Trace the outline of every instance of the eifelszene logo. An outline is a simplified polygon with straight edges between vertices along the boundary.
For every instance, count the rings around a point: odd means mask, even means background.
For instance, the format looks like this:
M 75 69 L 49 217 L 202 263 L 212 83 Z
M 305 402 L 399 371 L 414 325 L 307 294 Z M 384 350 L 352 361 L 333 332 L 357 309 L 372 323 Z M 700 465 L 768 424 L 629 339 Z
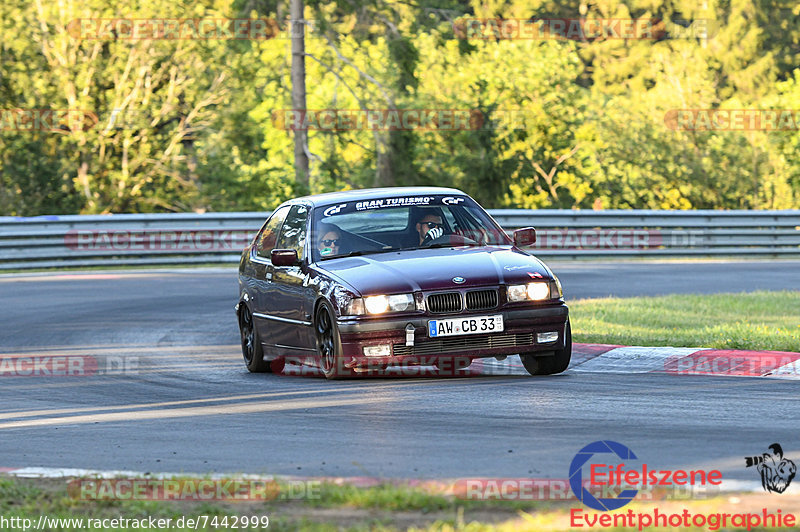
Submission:
M 761 477 L 762 485 L 765 491 L 782 494 L 788 487 L 795 476 L 797 468 L 794 462 L 784 457 L 782 448 L 780 444 L 774 443 L 768 447 L 773 453 L 764 453 L 760 456 L 745 457 L 746 467 L 756 466 Z
M 569 480 L 570 486 L 577 499 L 590 508 L 602 511 L 616 510 L 628 504 L 638 493 L 640 487 L 655 486 L 704 486 L 708 485 L 719 486 L 722 481 L 722 473 L 718 470 L 661 470 L 650 468 L 646 462 L 634 468 L 627 468 L 626 463 L 639 460 L 632 450 L 620 443 L 607 440 L 593 442 L 582 448 L 574 457 L 569 467 Z M 616 488 L 621 490 L 616 496 L 596 497 L 584 486 L 584 466 L 588 466 L 590 475 L 590 486 L 603 486 L 603 494 L 613 495 Z
M 611 441 L 595 441 L 582 448 L 575 456 L 570 464 L 569 475 L 570 486 L 577 499 L 587 506 L 596 510 L 605 511 L 618 509 L 629 503 L 637 494 L 639 490 L 625 490 L 619 493 L 616 498 L 598 498 L 591 494 L 583 485 L 583 467 L 595 454 L 606 453 L 612 453 L 622 460 L 638 460 L 635 454 L 627 447 L 619 443 Z M 594 471 L 594 464 L 590 470 Z

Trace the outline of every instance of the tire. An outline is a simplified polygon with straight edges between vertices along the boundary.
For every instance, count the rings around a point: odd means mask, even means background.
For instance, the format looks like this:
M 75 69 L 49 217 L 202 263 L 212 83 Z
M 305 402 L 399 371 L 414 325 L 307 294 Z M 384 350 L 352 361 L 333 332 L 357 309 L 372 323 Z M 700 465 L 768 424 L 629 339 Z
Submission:
M 345 368 L 342 356 L 342 347 L 333 309 L 327 301 L 322 301 L 315 314 L 314 324 L 317 352 L 320 360 L 320 367 L 328 380 L 351 377 L 355 374 L 352 370 Z
M 242 350 L 243 356 L 247 369 L 252 373 L 272 373 L 272 367 L 271 362 L 264 361 L 263 349 L 251 313 L 246 305 L 242 304 L 242 310 L 239 317 L 239 322 Z
M 566 370 L 571 360 L 572 346 L 571 327 L 569 319 L 567 320 L 565 330 L 565 348 L 554 351 L 552 356 L 537 356 L 533 354 L 524 354 L 520 355 L 521 360 L 526 370 L 532 375 L 550 375 L 560 373 Z

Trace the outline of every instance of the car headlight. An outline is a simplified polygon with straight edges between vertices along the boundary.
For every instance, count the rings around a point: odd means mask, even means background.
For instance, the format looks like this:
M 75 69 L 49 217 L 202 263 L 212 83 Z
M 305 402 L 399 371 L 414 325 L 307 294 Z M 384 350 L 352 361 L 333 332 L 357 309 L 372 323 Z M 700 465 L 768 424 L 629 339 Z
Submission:
M 509 285 L 507 291 L 507 297 L 510 302 L 527 301 L 541 301 L 549 298 L 551 292 L 550 287 L 550 283 L 546 282 L 534 282 L 522 285 Z
M 381 314 L 389 312 L 399 312 L 415 310 L 416 305 L 412 294 L 400 294 L 398 295 L 376 295 L 363 298 L 358 298 L 351 301 L 347 309 L 347 314 L 351 315 L 374 314 Z
M 378 295 L 374 296 L 369 296 L 364 299 L 365 307 L 366 311 L 371 314 L 378 314 L 383 313 L 389 310 L 389 301 L 387 296 L 383 295 Z

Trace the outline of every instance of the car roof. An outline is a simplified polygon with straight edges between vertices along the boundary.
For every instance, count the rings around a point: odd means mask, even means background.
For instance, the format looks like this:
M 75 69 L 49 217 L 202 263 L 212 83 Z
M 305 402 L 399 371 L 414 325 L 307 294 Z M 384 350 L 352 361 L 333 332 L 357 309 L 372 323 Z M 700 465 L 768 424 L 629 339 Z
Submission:
M 462 191 L 454 188 L 438 187 L 387 187 L 383 188 L 375 188 L 343 191 L 326 193 L 301 197 L 292 200 L 286 203 L 311 203 L 314 207 L 325 206 L 341 202 L 352 201 L 377 199 L 387 197 L 443 194 L 462 195 L 467 195 Z

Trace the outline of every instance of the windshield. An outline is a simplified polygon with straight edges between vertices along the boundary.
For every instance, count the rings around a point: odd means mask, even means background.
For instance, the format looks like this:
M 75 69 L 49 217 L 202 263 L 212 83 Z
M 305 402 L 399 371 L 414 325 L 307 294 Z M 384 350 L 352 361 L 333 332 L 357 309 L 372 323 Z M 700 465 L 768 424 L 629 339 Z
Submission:
M 428 247 L 505 245 L 512 244 L 504 231 L 495 224 L 484 210 L 468 196 L 429 195 L 425 196 L 405 196 L 346 202 L 331 206 L 319 207 L 314 210 L 312 231 L 314 260 L 323 260 L 331 258 Z

